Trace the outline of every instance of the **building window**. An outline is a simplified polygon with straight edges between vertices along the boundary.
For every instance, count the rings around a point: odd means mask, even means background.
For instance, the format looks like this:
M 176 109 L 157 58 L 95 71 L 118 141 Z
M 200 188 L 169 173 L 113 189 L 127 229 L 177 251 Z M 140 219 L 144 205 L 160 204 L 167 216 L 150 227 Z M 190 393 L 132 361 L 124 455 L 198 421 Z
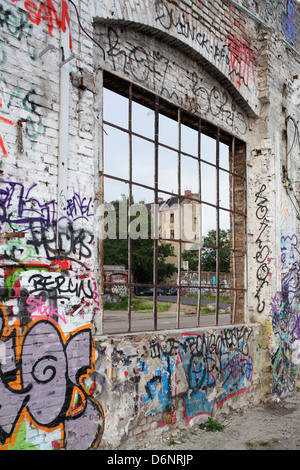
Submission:
M 135 85 L 105 72 L 103 78 L 103 157 L 101 179 L 103 209 L 102 245 L 103 271 L 116 272 L 115 276 L 103 277 L 104 333 L 117 333 L 232 324 L 244 321 L 246 204 L 245 144 L 233 136 L 192 114 Z

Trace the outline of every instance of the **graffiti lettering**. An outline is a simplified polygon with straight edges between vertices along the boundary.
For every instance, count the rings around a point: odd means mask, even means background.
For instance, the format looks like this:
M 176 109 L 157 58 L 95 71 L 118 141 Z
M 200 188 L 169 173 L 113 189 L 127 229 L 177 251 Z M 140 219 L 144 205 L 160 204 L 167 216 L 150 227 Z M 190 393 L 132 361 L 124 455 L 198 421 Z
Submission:
M 31 227 L 32 229 L 41 224 L 46 227 L 50 227 L 54 223 L 55 217 L 55 201 L 53 200 L 47 203 L 40 203 L 33 195 L 33 191 L 36 185 L 31 185 L 27 191 L 22 183 L 2 181 L 0 183 L 0 219 L 1 225 L 7 222 L 13 231 L 26 231 Z
M 27 299 L 28 310 L 31 314 L 31 318 L 34 319 L 43 317 L 55 319 L 55 317 L 59 317 L 63 322 L 64 323 L 66 323 L 65 317 L 63 314 L 62 316 L 58 314 L 58 309 L 53 307 L 53 302 L 51 302 L 51 306 L 47 306 L 43 300 L 42 296 L 38 299 L 35 298 L 31 296 Z
M 74 255 L 78 256 L 79 260 L 89 258 L 93 255 L 90 247 L 94 239 L 94 235 L 90 232 L 84 229 L 75 229 L 71 223 L 68 223 L 66 229 L 57 229 L 57 226 L 55 225 L 46 230 L 41 222 L 40 230 L 39 232 L 31 227 L 31 239 L 27 239 L 27 245 L 32 246 L 35 248 L 37 254 L 39 254 L 41 248 L 43 248 L 45 255 L 48 260 L 63 259 L 70 259 L 75 260 Z
M 164 55 L 158 50 L 149 51 L 141 46 L 127 49 L 123 48 L 125 40 L 115 28 L 109 26 L 103 37 L 103 46 L 107 40 L 107 56 L 111 61 L 111 66 L 115 72 L 119 66 L 123 74 L 130 75 L 135 79 L 142 83 L 146 81 L 152 80 L 154 90 L 158 90 L 158 93 L 174 100 L 182 107 L 186 107 L 188 105 L 187 96 L 192 95 L 192 99 L 188 101 L 194 103 L 195 107 L 189 111 L 200 113 L 204 116 L 209 113 L 224 122 L 235 131 L 243 135 L 247 132 L 247 118 L 237 107 L 227 92 L 221 92 L 217 86 L 210 88 L 203 85 L 202 81 L 195 71 L 188 74 L 190 78 L 187 82 L 185 88 L 181 90 L 180 86 L 176 87 L 170 89 L 167 85 L 167 77 L 173 74 L 174 70 L 179 68 L 172 58 Z
M 38 25 L 42 22 L 44 22 L 48 29 L 48 33 L 52 35 L 55 26 L 65 32 L 67 27 L 70 32 L 70 20 L 69 15 L 68 4 L 66 0 L 62 0 L 62 9 L 61 18 L 60 18 L 52 1 L 53 0 L 46 0 L 45 2 L 39 1 L 41 2 L 27 1 L 24 2 L 24 7 L 27 12 L 28 18 L 31 23 Z M 72 49 L 71 32 L 70 34 L 70 49 Z M 10 0 L 14 3 L 21 1 L 19 0 Z
M 199 32 L 198 28 L 192 25 L 186 17 L 184 13 L 180 13 L 173 8 L 169 7 L 163 0 L 155 0 L 156 16 L 155 20 L 159 23 L 161 27 L 169 32 L 173 27 L 178 35 L 196 42 L 207 53 L 211 54 L 211 51 L 215 51 L 213 57 L 218 64 L 225 60 L 228 70 L 228 76 L 232 82 L 240 88 L 243 85 L 248 88 L 250 84 L 250 70 L 252 73 L 254 85 L 255 83 L 255 71 L 254 66 L 257 55 L 250 48 L 246 43 L 241 43 L 231 34 L 228 35 L 228 46 L 229 54 L 224 47 L 215 46 L 215 41 L 211 40 L 206 33 Z
M 256 261 L 259 265 L 256 275 L 257 275 L 258 286 L 256 292 L 255 298 L 256 298 L 258 303 L 257 308 L 258 313 L 263 313 L 265 306 L 265 301 L 261 300 L 261 293 L 264 287 L 269 285 L 268 279 L 270 274 L 270 270 L 268 265 L 267 260 L 270 254 L 270 250 L 263 240 L 264 240 L 265 232 L 268 228 L 269 222 L 267 218 L 268 210 L 266 203 L 267 203 L 267 199 L 264 195 L 267 187 L 263 184 L 260 189 L 255 196 L 256 197 L 255 202 L 257 207 L 256 214 L 257 219 L 260 223 L 259 234 L 256 240 L 259 248 L 257 252 L 255 257 Z
M 0 181 L 0 221 L 2 226 L 5 223 L 9 224 L 10 228 L 13 232 L 22 232 L 37 229 L 42 225 L 45 229 L 49 229 L 56 224 L 57 218 L 56 201 L 53 199 L 47 202 L 40 201 L 38 197 L 37 185 L 33 184 L 27 190 L 22 183 L 6 181 Z M 69 199 L 63 205 L 62 209 L 65 214 L 59 220 L 67 220 L 72 223 L 80 219 L 88 220 L 93 214 L 93 205 L 92 198 L 88 199 L 77 192 L 74 192 L 73 196 Z
M 239 41 L 231 34 L 228 34 L 228 41 L 230 56 L 230 63 L 231 69 L 229 75 L 233 83 L 236 83 L 239 89 L 242 85 L 249 86 L 249 82 L 250 70 L 251 70 L 253 78 L 253 82 L 255 83 L 254 63 L 257 56 L 248 46 L 248 45 Z
M 197 109 L 201 110 L 201 113 L 206 114 L 209 112 L 215 117 L 219 117 L 223 121 L 236 132 L 243 134 L 245 134 L 247 130 L 247 125 L 245 116 L 241 112 L 237 111 L 236 107 L 229 95 L 225 92 L 221 92 L 217 86 L 213 87 L 211 91 L 210 91 L 200 83 L 199 78 L 195 72 L 193 72 L 192 77 L 193 85 L 192 92 L 196 99 L 196 103 Z
M 29 285 L 29 290 L 30 294 L 36 294 L 42 291 L 46 292 L 51 293 L 55 292 L 55 298 L 62 297 L 67 297 L 73 295 L 80 298 L 83 296 L 89 299 L 93 299 L 94 293 L 91 279 L 79 279 L 69 278 L 64 275 L 54 275 L 54 273 L 49 275 L 39 274 L 35 274 L 30 277 L 28 281 Z
M 221 330 L 220 334 L 183 335 L 181 339 L 169 338 L 164 341 L 150 342 L 151 360 L 160 359 L 161 363 L 160 367 L 153 370 L 151 377 L 145 385 L 145 394 L 142 402 L 149 407 L 149 413 L 160 411 L 166 411 L 174 409 L 176 400 L 181 399 L 185 402 L 186 415 L 188 420 L 198 413 L 206 413 L 213 414 L 216 407 L 220 407 L 224 401 L 236 394 L 241 393 L 246 390 L 246 384 L 252 380 L 253 366 L 249 350 L 249 340 L 252 330 L 246 327 Z M 186 384 L 180 392 L 175 388 L 175 376 L 178 372 L 178 367 L 183 367 L 186 379 Z M 150 364 L 147 359 L 141 358 L 138 370 L 138 375 L 148 374 Z M 218 386 L 221 385 L 221 392 L 211 400 L 207 394 Z
M 24 33 L 31 36 L 33 25 L 29 22 L 27 13 L 22 10 L 18 8 L 13 13 L 10 9 L 5 10 L 1 4 L 0 7 L 0 28 L 6 27 L 7 31 L 16 38 L 20 41 L 23 39 Z
M 86 220 L 94 215 L 92 211 L 93 205 L 92 198 L 88 199 L 75 192 L 72 198 L 67 200 L 67 203 L 64 209 L 66 212 L 66 218 L 68 218 L 74 222 L 82 218 Z

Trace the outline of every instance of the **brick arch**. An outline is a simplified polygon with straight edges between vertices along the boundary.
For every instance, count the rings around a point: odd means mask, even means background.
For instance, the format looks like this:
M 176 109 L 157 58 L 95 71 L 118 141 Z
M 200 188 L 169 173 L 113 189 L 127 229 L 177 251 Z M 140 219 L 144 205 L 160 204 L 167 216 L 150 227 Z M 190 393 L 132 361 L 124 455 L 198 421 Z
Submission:
M 255 41 L 235 29 L 231 31 L 230 25 L 220 38 L 213 35 L 202 22 L 194 19 L 188 12 L 184 12 L 179 6 L 180 2 L 169 2 L 165 0 L 156 0 L 151 2 L 147 0 L 127 2 L 125 7 L 123 3 L 116 0 L 111 8 L 96 5 L 94 21 L 96 28 L 100 25 L 109 25 L 113 28 L 119 27 L 132 29 L 137 32 L 142 32 L 146 35 L 181 52 L 191 60 L 196 62 L 215 78 L 250 118 L 258 115 L 260 111 L 260 104 L 257 97 L 256 80 L 255 74 L 258 51 L 253 45 Z M 140 5 L 133 8 L 135 3 Z
M 253 111 L 236 89 L 234 94 L 233 87 L 224 76 L 213 74 L 210 67 L 203 61 L 195 59 L 196 52 L 189 53 L 181 47 L 175 47 L 170 38 L 160 32 L 156 33 L 153 29 L 124 21 L 101 20 L 95 24 L 95 37 L 100 47 L 95 49 L 95 60 L 96 66 L 143 87 L 182 108 L 211 122 L 230 133 L 244 139 L 248 130 L 248 119 L 253 116 Z M 243 100 L 243 107 L 239 104 Z M 239 100 L 234 99 L 238 95 Z

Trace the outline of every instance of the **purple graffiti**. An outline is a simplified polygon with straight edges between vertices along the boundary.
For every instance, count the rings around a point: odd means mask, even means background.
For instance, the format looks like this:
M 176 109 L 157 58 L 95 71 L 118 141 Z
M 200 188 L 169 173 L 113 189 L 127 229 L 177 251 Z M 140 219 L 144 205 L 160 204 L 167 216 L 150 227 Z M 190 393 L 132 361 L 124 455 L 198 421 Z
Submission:
M 282 25 L 286 38 L 289 43 L 293 45 L 295 43 L 296 37 L 296 23 L 295 19 L 296 17 L 296 13 L 294 5 L 292 1 L 293 0 L 288 0 L 286 12 L 282 14 Z
M 13 231 L 17 230 L 13 225 L 17 224 L 24 227 L 18 227 L 17 231 L 26 231 L 30 226 L 34 228 L 36 224 L 41 224 L 45 227 L 48 227 L 54 223 L 56 210 L 54 200 L 47 203 L 40 203 L 33 195 L 33 190 L 37 185 L 32 185 L 27 191 L 23 184 L 14 182 L 0 181 L 0 224 L 8 223 Z
M 289 272 L 283 277 L 282 281 L 280 294 L 272 298 L 271 304 L 272 326 L 273 332 L 276 342 L 276 349 L 273 353 L 271 358 L 273 370 L 273 392 L 280 397 L 285 393 L 292 392 L 295 388 L 295 378 L 297 370 L 297 366 L 294 362 L 294 343 L 300 339 L 300 320 L 299 313 L 300 277 L 300 266 L 299 262 L 294 262 L 290 268 Z
M 51 229 L 57 222 L 56 199 L 46 202 L 41 202 L 35 192 L 38 186 L 35 184 L 26 189 L 22 183 L 4 181 L 0 181 L 0 224 L 8 223 L 13 231 L 24 232 L 30 229 L 34 229 L 42 227 L 45 230 Z M 93 201 L 91 197 L 88 199 L 75 192 L 71 198 L 67 199 L 63 206 L 64 215 L 59 218 L 60 221 L 65 219 L 72 223 L 80 219 L 88 220 L 93 215 Z
M 81 382 L 82 377 L 91 371 L 92 338 L 90 329 L 86 328 L 78 331 L 65 340 L 60 330 L 53 322 L 46 320 L 33 322 L 25 334 L 19 359 L 16 359 L 16 342 L 17 333 L 14 329 L 7 337 L 3 334 L 5 327 L 5 319 L 2 315 L 0 324 L 2 338 L 5 349 L 5 358 L 0 365 L 0 441 L 3 445 L 8 438 L 12 436 L 24 408 L 36 426 L 52 430 L 63 423 L 65 434 L 64 448 L 68 450 L 76 449 L 80 442 L 80 448 L 89 449 L 100 439 L 103 429 L 103 414 L 101 406 L 90 397 Z M 80 390 L 83 403 L 78 413 L 69 413 L 73 403 L 74 387 Z M 19 387 L 13 385 L 19 376 Z
M 294 262 L 296 258 L 296 255 L 300 255 L 300 253 L 297 247 L 298 245 L 298 239 L 296 235 L 291 236 L 284 236 L 282 233 L 281 238 L 281 258 L 282 266 L 285 267 L 289 266 L 291 262 Z
M 84 197 L 77 193 L 75 191 L 73 197 L 67 200 L 66 206 L 64 208 L 65 212 L 66 210 L 66 215 L 60 219 L 66 219 L 74 222 L 79 219 L 83 219 L 88 220 L 88 218 L 93 216 L 93 208 L 94 206 L 92 202 L 92 198 L 86 199 L 88 198 Z

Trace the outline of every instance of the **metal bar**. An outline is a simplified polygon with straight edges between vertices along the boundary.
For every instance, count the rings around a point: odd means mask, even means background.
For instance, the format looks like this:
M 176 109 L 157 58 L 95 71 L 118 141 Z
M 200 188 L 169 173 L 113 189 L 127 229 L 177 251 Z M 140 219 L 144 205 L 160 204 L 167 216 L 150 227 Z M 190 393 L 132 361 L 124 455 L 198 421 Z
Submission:
M 129 181 L 123 178 L 117 177 L 103 172 L 103 176 L 107 178 L 112 179 L 119 182 L 128 183 Z M 218 207 L 214 204 L 207 202 L 203 202 L 200 198 L 199 200 L 191 197 L 189 197 L 189 200 L 202 203 L 210 207 L 216 208 Z M 170 193 L 166 191 L 163 191 L 158 188 L 158 192 L 161 193 L 165 194 L 172 197 L 179 197 L 179 194 L 175 193 Z M 246 217 L 246 216 L 243 212 L 237 211 L 239 210 L 234 211 L 230 209 L 222 208 L 222 210 L 232 213 L 233 212 L 239 215 Z M 153 188 L 143 184 L 134 182 L 134 185 L 143 188 L 153 191 Z M 246 182 L 246 180 L 238 175 L 236 176 L 240 178 L 240 179 L 244 179 Z M 230 175 L 235 176 L 235 175 L 230 173 Z M 168 240 L 168 237 L 163 239 Z
M 299 52 L 287 41 L 283 38 L 281 38 L 281 41 L 292 50 L 299 56 L 300 56 L 300 52 Z
M 201 118 L 199 118 L 198 125 L 198 180 L 199 200 L 202 201 L 202 194 L 201 173 L 201 154 L 202 150 L 201 145 L 202 142 L 201 137 Z M 202 204 L 200 207 L 199 236 L 200 244 L 198 252 L 198 283 L 201 287 L 201 269 L 202 249 Z M 197 324 L 200 328 L 201 318 L 201 297 L 202 291 L 200 287 L 198 292 L 197 315 Z
M 62 61 L 59 65 L 59 67 L 61 67 L 65 65 L 76 57 L 74 53 L 72 53 L 68 58 Z
M 226 0 L 233 5 L 238 9 L 242 11 L 252 18 L 254 20 L 258 22 L 258 23 L 267 27 L 266 23 L 259 18 L 243 6 L 237 3 L 236 1 L 232 0 Z
M 232 263 L 233 263 L 232 267 L 233 271 L 232 276 L 233 274 L 233 284 L 235 290 L 236 288 L 236 267 L 235 244 L 235 226 L 236 220 L 235 213 L 233 210 L 232 217 Z M 232 324 L 235 324 L 236 313 L 237 295 L 236 291 L 234 291 L 233 311 L 231 316 L 231 320 Z M 232 200 L 231 204 L 234 211 L 235 208 L 235 178 L 236 177 L 232 176 Z M 232 141 L 232 151 L 231 149 L 232 155 L 232 166 L 234 169 L 235 163 L 235 138 L 233 138 Z
M 154 175 L 155 179 L 154 186 L 155 184 L 154 193 L 154 201 L 157 208 L 158 202 L 158 169 L 159 147 L 159 99 L 160 98 L 156 97 L 155 102 L 155 164 Z M 154 241 L 154 256 L 153 271 L 154 269 L 153 275 L 155 288 L 154 289 L 153 304 L 154 326 L 154 330 L 157 331 L 158 324 L 157 305 L 157 296 L 158 274 L 158 241 L 156 238 Z M 154 224 L 158 223 L 156 216 Z M 157 228 L 155 225 L 155 234 Z
M 181 268 L 182 262 L 181 264 L 182 252 L 182 224 L 181 201 L 181 111 L 182 110 L 178 109 L 178 188 L 177 186 L 178 194 L 178 228 L 179 238 L 178 263 L 178 285 L 181 286 Z M 177 292 L 177 328 L 180 328 L 180 314 L 181 292 L 181 288 L 179 288 Z
M 48 45 L 40 52 L 39 57 L 40 58 L 44 55 L 49 51 L 51 50 L 55 50 L 55 46 L 51 44 Z M 63 65 L 62 63 L 61 65 Z
M 132 202 L 132 85 L 130 82 L 129 89 L 129 106 L 128 110 L 129 116 L 128 115 L 129 129 L 129 205 L 131 208 Z M 132 285 L 131 287 L 132 279 L 132 241 L 130 236 L 128 236 L 128 266 L 129 280 L 128 303 L 128 329 L 130 333 L 132 329 L 132 311 L 131 307 L 132 299 Z M 129 225 L 131 222 L 131 214 L 129 214 Z
M 220 130 L 218 127 L 217 131 L 216 152 L 216 175 L 217 203 L 216 238 L 216 243 L 217 247 L 216 252 L 216 327 L 219 323 L 219 295 L 220 275 L 219 270 L 220 272 L 220 211 L 219 207 L 220 201 L 220 178 L 219 171 L 220 149 Z
M 129 133 L 129 130 L 121 127 L 108 121 L 103 120 L 103 124 L 112 127 L 125 133 Z M 132 136 L 141 138 L 141 139 L 155 144 L 155 140 L 149 138 L 140 134 L 136 133 L 132 131 Z M 232 174 L 242 179 L 246 180 L 246 176 L 240 175 L 234 172 L 234 170 L 227 170 L 226 168 L 222 168 L 222 171 Z M 164 148 L 177 152 L 178 149 L 174 148 L 162 143 L 158 144 Z M 208 165 L 209 166 L 215 167 L 215 164 L 208 161 L 203 158 L 200 157 L 200 161 Z M 195 160 L 198 160 L 198 157 L 196 157 L 188 153 L 181 151 L 181 154 L 189 157 Z M 159 190 L 159 192 L 162 192 L 167 194 L 176 195 L 176 193 L 171 193 L 167 191 L 163 190 Z M 141 186 L 145 186 L 137 182 L 134 183 Z
M 129 287 L 129 282 L 127 283 L 115 282 L 105 282 L 105 286 L 118 286 L 122 287 L 124 286 Z M 146 288 L 155 287 L 155 284 L 146 284 L 140 285 L 142 284 L 131 283 L 132 288 L 133 287 L 144 287 Z M 177 284 L 157 284 L 157 287 L 165 288 L 172 287 L 181 287 Z M 229 291 L 234 291 L 245 292 L 248 290 L 246 289 L 238 288 L 234 288 L 230 287 L 230 288 L 225 289 Z M 207 287 L 211 288 L 216 287 L 212 284 L 202 284 L 195 287 L 198 288 L 202 287 L 203 288 Z M 192 288 L 196 286 L 194 284 L 186 284 L 185 283 L 184 288 Z M 7 265 L 8 267 L 11 265 Z

